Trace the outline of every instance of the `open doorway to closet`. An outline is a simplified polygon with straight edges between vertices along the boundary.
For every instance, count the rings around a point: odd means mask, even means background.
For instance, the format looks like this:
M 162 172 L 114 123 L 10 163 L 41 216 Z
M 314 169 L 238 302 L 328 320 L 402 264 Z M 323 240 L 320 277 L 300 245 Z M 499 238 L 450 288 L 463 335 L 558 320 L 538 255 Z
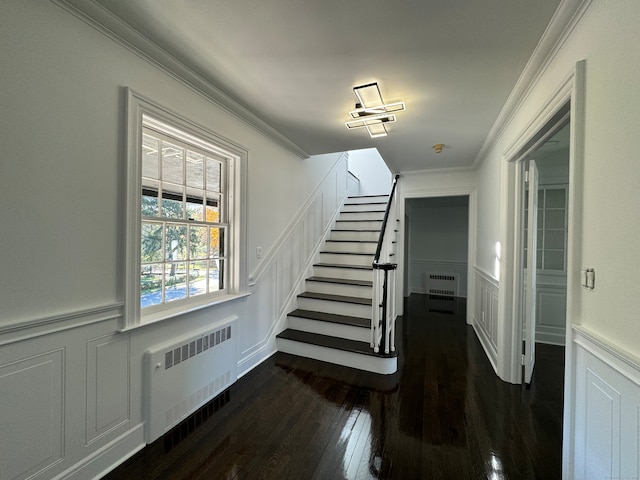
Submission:
M 405 283 L 404 296 L 408 297 L 412 294 L 424 294 L 430 297 L 430 308 L 437 309 L 439 313 L 464 314 L 460 309 L 466 308 L 469 240 L 469 195 L 417 198 L 407 199 L 405 204 L 404 261 Z

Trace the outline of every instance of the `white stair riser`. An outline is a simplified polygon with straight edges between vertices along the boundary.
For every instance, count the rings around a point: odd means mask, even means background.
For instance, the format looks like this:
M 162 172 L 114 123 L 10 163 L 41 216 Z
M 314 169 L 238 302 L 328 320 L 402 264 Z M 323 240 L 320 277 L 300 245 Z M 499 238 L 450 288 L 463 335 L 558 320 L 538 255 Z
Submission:
M 344 279 L 373 281 L 373 273 L 372 269 L 355 269 L 347 268 L 329 267 L 313 266 L 313 275 L 320 277 L 337 278 Z
M 298 309 L 313 311 L 336 314 L 356 317 L 371 318 L 372 308 L 370 305 L 364 305 L 345 302 L 340 302 L 310 298 L 297 298 Z
M 373 241 L 377 242 L 380 235 L 379 231 L 345 231 L 333 230 L 330 235 L 329 239 L 340 241 L 340 240 L 357 241 Z
M 341 212 L 351 212 L 372 211 L 380 211 L 384 212 L 386 209 L 386 204 L 369 204 L 363 203 L 361 204 L 345 204 L 341 210 Z
M 347 198 L 345 205 L 348 205 L 362 203 L 374 203 L 383 202 L 386 204 L 388 201 L 389 197 L 385 195 L 373 195 L 375 196 L 352 197 Z
M 352 265 L 369 266 L 373 264 L 374 254 L 360 255 L 355 255 L 344 253 L 326 253 L 320 252 L 320 263 L 332 263 L 344 265 Z
M 377 220 L 382 221 L 384 217 L 384 211 L 379 212 L 375 211 L 365 211 L 361 212 L 341 212 L 339 216 L 339 220 Z
M 377 220 L 357 221 L 347 220 L 345 221 L 340 221 L 336 222 L 335 229 L 338 230 L 375 230 L 379 232 L 382 226 L 382 220 Z
M 306 291 L 311 292 L 338 295 L 367 298 L 372 298 L 372 287 L 368 286 L 364 286 L 332 283 L 313 281 L 306 281 Z
M 291 329 L 342 338 L 359 341 L 370 342 L 371 334 L 371 330 L 366 328 L 340 324 L 297 317 L 288 316 L 288 325 Z
M 355 253 L 365 253 L 374 255 L 377 247 L 377 243 L 369 242 L 360 242 L 330 241 L 325 243 L 324 249 L 328 251 L 334 252 Z
M 358 369 L 381 374 L 391 374 L 397 371 L 397 357 L 386 358 L 382 357 L 376 357 L 349 352 L 297 342 L 285 339 L 277 339 L 278 350 L 287 353 L 326 362 Z

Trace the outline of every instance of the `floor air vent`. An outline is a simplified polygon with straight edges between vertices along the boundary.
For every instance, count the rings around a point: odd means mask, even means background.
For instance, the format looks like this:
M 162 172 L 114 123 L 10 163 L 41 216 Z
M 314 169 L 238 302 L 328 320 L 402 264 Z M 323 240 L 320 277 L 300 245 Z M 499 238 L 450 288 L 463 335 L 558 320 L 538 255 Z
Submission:
M 193 332 L 169 344 L 162 344 L 145 351 L 145 433 L 147 444 L 152 442 L 167 432 L 235 382 L 237 378 L 237 340 L 234 331 L 236 327 L 236 317 L 216 327 Z

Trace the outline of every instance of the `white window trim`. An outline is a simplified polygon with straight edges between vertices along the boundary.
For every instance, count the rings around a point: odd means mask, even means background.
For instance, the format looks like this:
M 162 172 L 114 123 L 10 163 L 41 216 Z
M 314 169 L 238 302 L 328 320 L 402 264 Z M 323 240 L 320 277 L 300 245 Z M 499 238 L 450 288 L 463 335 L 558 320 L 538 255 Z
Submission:
M 247 295 L 246 236 L 247 175 L 248 151 L 237 144 L 209 130 L 190 121 L 178 114 L 149 100 L 126 87 L 126 108 L 127 116 L 126 137 L 127 159 L 124 287 L 125 305 L 122 330 L 126 330 L 168 319 L 193 311 L 245 296 Z M 209 295 L 179 305 L 171 306 L 147 315 L 142 313 L 140 305 L 140 247 L 141 225 L 141 164 L 140 157 L 143 121 L 143 115 L 153 118 L 219 147 L 226 155 L 231 157 L 228 166 L 228 218 L 230 223 L 228 245 L 230 250 L 226 278 L 229 291 L 225 294 Z

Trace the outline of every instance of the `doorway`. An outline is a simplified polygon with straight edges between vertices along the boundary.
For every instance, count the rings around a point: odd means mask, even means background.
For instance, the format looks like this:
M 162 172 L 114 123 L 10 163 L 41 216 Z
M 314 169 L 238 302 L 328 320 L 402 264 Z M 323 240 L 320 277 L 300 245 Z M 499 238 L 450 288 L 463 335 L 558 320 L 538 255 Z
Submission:
M 458 300 L 468 298 L 469 246 L 469 222 L 470 200 L 469 195 L 452 195 L 454 196 L 410 198 L 405 200 L 404 261 L 404 298 L 414 293 L 430 295 L 448 307 L 441 306 L 443 311 L 457 311 L 463 303 Z
M 522 164 L 520 222 L 521 235 L 520 256 L 522 260 L 522 269 L 517 278 L 521 295 L 521 318 L 524 361 L 522 383 L 530 384 L 535 362 L 536 344 L 564 346 L 566 337 L 567 271 L 569 175 L 569 157 L 570 124 L 568 115 L 563 114 L 559 120 L 555 119 L 543 129 L 540 141 L 519 160 Z

